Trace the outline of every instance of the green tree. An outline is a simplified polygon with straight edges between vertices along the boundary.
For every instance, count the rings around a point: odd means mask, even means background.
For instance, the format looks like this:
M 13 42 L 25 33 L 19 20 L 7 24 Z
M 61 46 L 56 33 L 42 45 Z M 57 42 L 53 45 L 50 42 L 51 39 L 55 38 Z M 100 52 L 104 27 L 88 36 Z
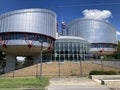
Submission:
M 25 59 L 23 67 L 24 66 L 25 67 L 33 65 L 33 58 L 31 56 L 27 56 Z
M 4 52 L 0 52 L 0 70 L 1 72 L 0 73 L 4 73 L 5 72 L 6 62 L 6 54 Z
M 23 68 L 24 61 L 21 61 L 17 60 L 16 63 L 16 70 L 19 69 Z
M 120 41 L 118 41 L 118 45 L 117 48 L 116 46 L 117 50 L 114 54 L 113 57 L 116 59 L 120 59 Z

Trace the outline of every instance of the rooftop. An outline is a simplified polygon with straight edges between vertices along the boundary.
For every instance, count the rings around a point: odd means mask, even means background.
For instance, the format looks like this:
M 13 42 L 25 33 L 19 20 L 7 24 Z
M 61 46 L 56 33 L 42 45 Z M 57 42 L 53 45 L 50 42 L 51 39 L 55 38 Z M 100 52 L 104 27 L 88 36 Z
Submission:
M 58 39 L 74 39 L 88 41 L 86 40 L 85 39 L 81 37 L 69 36 L 62 36 L 55 38 Z

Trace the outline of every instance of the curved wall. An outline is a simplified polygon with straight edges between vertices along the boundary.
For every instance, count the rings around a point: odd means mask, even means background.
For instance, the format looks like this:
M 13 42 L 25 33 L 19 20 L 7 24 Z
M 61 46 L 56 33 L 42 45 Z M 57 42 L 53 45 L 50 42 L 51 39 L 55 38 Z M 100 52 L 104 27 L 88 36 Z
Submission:
M 21 9 L 23 10 L 18 10 L 7 13 L 0 16 L 0 32 L 26 32 L 37 33 L 47 35 L 52 37 L 55 38 L 56 34 L 56 14 L 53 12 L 49 10 L 45 9 Z
M 77 62 L 77 61 L 84 60 L 86 59 L 89 53 L 90 47 L 90 43 L 84 39 L 79 37 L 67 36 L 62 36 L 58 37 L 55 41 L 55 45 L 54 50 L 55 54 L 55 58 L 58 62 L 59 60 L 62 61 L 69 60 Z
M 99 20 L 83 19 L 75 19 L 77 20 L 73 20 L 68 26 L 68 35 L 71 36 L 77 36 L 85 38 L 87 40 L 92 43 L 111 43 L 115 44 L 117 43 L 116 34 L 116 29 L 109 23 L 105 21 Z
M 82 37 L 89 41 L 91 44 L 91 51 L 98 51 L 101 49 L 99 48 L 104 48 L 104 51 L 112 52 L 115 51 L 115 47 L 117 44 L 116 29 L 108 22 L 101 20 L 85 19 L 76 19 L 74 20 L 68 25 L 67 30 L 68 36 L 75 36 Z M 106 44 L 108 45 L 105 45 Z M 93 47 L 94 46 L 96 47 Z
M 32 55 L 40 53 L 40 49 L 41 43 L 40 44 L 41 39 L 43 41 L 43 45 L 41 46 L 45 47 L 42 49 L 45 49 L 49 47 L 54 41 L 56 37 L 56 14 L 52 11 L 45 9 L 21 9 L 23 10 L 18 10 L 6 13 L 0 16 L 0 37 L 1 45 L 0 50 L 5 52 L 8 53 L 15 55 Z M 32 44 L 32 48 L 31 46 Z

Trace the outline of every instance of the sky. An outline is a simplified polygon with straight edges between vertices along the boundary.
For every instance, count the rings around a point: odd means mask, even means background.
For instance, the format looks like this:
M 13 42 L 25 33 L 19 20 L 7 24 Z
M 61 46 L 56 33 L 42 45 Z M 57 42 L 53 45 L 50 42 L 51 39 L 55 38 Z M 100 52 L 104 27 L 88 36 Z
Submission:
M 59 31 L 61 31 L 61 23 L 63 19 L 67 25 L 69 23 L 74 19 L 79 18 L 90 18 L 103 19 L 108 21 L 113 24 L 113 26 L 118 30 L 116 31 L 120 32 L 120 0 L 0 0 L 0 14 L 2 14 L 10 11 L 22 9 L 33 8 L 42 8 L 49 9 L 55 12 L 57 16 L 57 20 L 59 25 Z M 120 39 L 120 36 L 118 36 L 118 39 Z

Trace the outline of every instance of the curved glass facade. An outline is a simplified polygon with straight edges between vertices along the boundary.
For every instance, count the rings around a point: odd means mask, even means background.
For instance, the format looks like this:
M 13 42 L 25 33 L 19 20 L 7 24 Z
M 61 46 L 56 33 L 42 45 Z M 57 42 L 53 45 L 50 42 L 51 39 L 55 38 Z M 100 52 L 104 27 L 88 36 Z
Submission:
M 91 46 L 91 48 L 105 48 L 103 47 L 110 48 L 115 48 L 116 46 L 116 45 L 108 43 L 92 43 Z
M 37 34 L 33 33 L 29 33 L 17 32 L 13 32 L 11 33 L 2 33 L 0 36 L 0 37 L 2 40 L 3 41 L 7 40 L 8 42 L 9 40 L 9 43 L 6 45 L 15 45 L 13 44 L 18 45 L 16 44 L 20 45 L 22 44 L 25 45 L 25 44 L 25 43 L 22 43 L 21 41 L 21 44 L 18 43 L 18 42 L 11 43 L 13 42 L 10 43 L 11 40 L 12 41 L 16 40 L 14 41 L 21 40 L 28 41 L 29 42 L 29 40 L 31 45 L 32 43 L 30 42 L 35 41 L 33 42 L 37 41 L 38 41 L 38 42 L 42 40 L 44 44 L 45 42 L 49 44 L 54 42 L 54 39 L 45 35 Z M 35 43 L 32 45 L 37 45 Z M 26 45 L 28 44 L 30 43 L 27 43 L 26 44 Z
M 76 36 L 85 38 L 89 42 L 92 44 L 91 47 L 92 48 L 91 51 L 94 51 L 93 47 L 94 48 L 106 48 L 105 51 L 107 51 L 107 48 L 111 48 L 111 52 L 115 51 L 115 47 L 117 44 L 116 29 L 108 22 L 101 20 L 85 19 L 76 19 L 72 21 L 67 27 L 67 35 L 70 36 Z
M 58 62 L 58 60 L 62 61 L 69 60 L 74 61 L 85 60 L 83 59 L 87 58 L 87 56 L 89 52 L 90 48 L 90 44 L 85 40 L 83 40 L 78 37 L 77 38 L 73 37 L 65 36 L 61 36 L 61 38 L 56 39 L 55 44 L 54 50 L 55 54 L 55 57 Z

